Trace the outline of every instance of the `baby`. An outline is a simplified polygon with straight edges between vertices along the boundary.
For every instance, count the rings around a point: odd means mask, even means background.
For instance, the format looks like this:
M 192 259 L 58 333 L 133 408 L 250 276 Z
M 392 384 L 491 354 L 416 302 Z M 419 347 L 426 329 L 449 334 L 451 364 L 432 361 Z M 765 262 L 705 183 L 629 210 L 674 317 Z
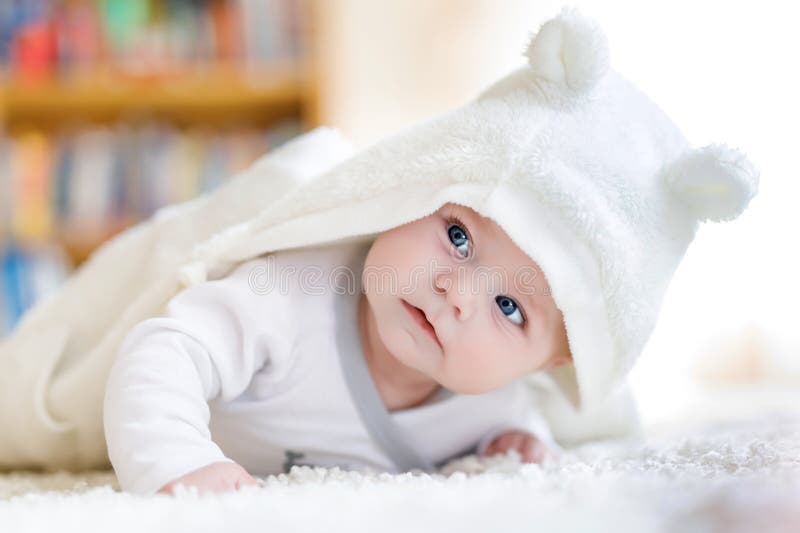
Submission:
M 527 461 L 541 461 L 547 452 L 585 440 L 623 436 L 636 431 L 636 414 L 623 390 L 626 377 L 655 326 L 664 293 L 700 222 L 732 220 L 742 213 L 757 190 L 759 175 L 741 152 L 718 144 L 693 149 L 674 123 L 647 96 L 609 66 L 608 44 L 597 24 L 569 8 L 541 26 L 526 49 L 527 63 L 493 84 L 466 105 L 393 135 L 290 190 L 252 217 L 237 217 L 236 205 L 260 197 L 273 174 L 285 171 L 279 162 L 266 160 L 251 171 L 256 179 L 220 200 L 216 211 L 230 213 L 232 226 L 192 250 L 192 259 L 177 270 L 184 291 L 149 294 L 144 303 L 167 303 L 155 313 L 133 304 L 122 316 L 149 317 L 125 333 L 106 383 L 103 418 L 108 454 L 123 489 L 141 493 L 172 492 L 178 484 L 223 491 L 255 483 L 253 476 L 285 472 L 297 464 L 392 471 L 429 470 L 467 453 L 490 455 L 515 450 Z M 173 289 L 175 277 L 158 277 L 155 289 Z M 97 370 L 74 375 L 101 375 L 104 358 L 95 355 Z M 94 279 L 114 277 L 96 262 Z M 206 221 L 181 219 L 185 231 Z M 71 302 L 66 299 L 58 314 L 67 314 Z
M 217 492 L 257 483 L 252 476 L 286 472 L 293 464 L 405 470 L 374 443 L 363 423 L 384 409 L 421 455 L 422 463 L 438 464 L 472 451 L 485 456 L 516 450 L 524 461 L 538 462 L 556 445 L 518 378 L 529 373 L 571 363 L 563 317 L 550 296 L 546 278 L 495 222 L 462 205 L 447 202 L 433 214 L 381 233 L 373 242 L 284 251 L 243 263 L 224 279 L 203 283 L 179 293 L 168 303 L 166 316 L 148 319 L 129 332 L 107 383 L 104 417 L 109 456 L 124 490 L 169 493 L 179 484 Z M 327 281 L 311 286 L 308 271 Z M 286 275 L 301 271 L 296 283 L 286 283 Z M 357 380 L 359 359 L 367 382 Z M 350 285 L 344 292 L 338 283 L 343 277 Z M 377 397 L 364 396 L 363 390 L 377 390 Z

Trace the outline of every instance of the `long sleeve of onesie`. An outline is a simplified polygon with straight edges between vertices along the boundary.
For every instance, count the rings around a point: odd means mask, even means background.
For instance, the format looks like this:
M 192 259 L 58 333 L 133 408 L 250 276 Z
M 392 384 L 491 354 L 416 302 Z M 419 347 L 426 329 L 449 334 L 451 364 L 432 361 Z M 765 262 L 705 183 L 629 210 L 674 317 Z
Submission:
M 270 361 L 271 349 L 286 342 L 286 331 L 277 307 L 280 294 L 257 294 L 242 277 L 251 273 L 253 263 L 245 262 L 226 278 L 200 284 L 182 291 L 167 304 L 165 316 L 145 320 L 132 329 L 123 341 L 107 381 L 104 405 L 104 428 L 110 459 L 123 489 L 135 493 L 152 494 L 174 479 L 216 461 L 231 461 L 210 438 L 208 401 L 217 398 L 224 400 L 236 397 L 246 389 L 256 371 Z M 257 320 L 260 327 L 247 326 Z

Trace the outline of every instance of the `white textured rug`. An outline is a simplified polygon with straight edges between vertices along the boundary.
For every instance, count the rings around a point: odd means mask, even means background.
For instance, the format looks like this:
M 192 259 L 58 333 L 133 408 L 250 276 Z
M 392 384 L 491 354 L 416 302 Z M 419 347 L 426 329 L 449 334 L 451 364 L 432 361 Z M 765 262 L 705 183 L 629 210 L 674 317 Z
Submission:
M 119 492 L 112 472 L 94 472 L 81 475 L 17 473 L 0 476 L 0 529 L 3 533 L 35 531 L 81 532 L 100 531 L 238 532 L 343 531 L 413 531 L 682 532 L 800 532 L 800 417 L 774 416 L 769 418 L 713 425 L 639 443 L 617 441 L 584 445 L 545 465 L 521 465 L 515 455 L 480 460 L 472 456 L 450 464 L 439 474 L 371 475 L 296 466 L 290 474 L 265 478 L 262 486 L 222 495 L 203 495 L 187 491 L 176 496 L 137 497 Z

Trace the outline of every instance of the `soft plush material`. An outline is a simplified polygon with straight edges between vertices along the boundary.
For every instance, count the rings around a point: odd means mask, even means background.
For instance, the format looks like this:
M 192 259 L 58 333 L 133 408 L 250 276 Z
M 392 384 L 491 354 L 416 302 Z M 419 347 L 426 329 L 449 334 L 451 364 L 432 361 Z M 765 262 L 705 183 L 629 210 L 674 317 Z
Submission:
M 0 467 L 31 465 L 80 468 L 106 464 L 100 409 L 104 382 L 121 338 L 135 323 L 160 312 L 165 302 L 183 287 L 225 274 L 238 263 L 266 252 L 345 240 L 370 240 L 381 232 L 428 215 L 447 202 L 461 203 L 496 221 L 544 273 L 563 316 L 574 364 L 530 376 L 556 439 L 566 444 L 636 432 L 636 414 L 623 383 L 654 327 L 666 287 L 702 221 L 731 220 L 740 214 L 757 191 L 758 173 L 739 151 L 719 145 L 693 149 L 668 117 L 635 86 L 610 68 L 606 37 L 593 21 L 568 8 L 536 31 L 526 51 L 526 63 L 487 88 L 471 102 L 388 137 L 354 155 L 338 133 L 322 127 L 265 158 L 216 194 L 159 212 L 155 218 L 125 232 L 100 249 L 55 297 L 36 307 L 0 349 L 0 427 L 11 428 L 0 435 Z
M 800 531 L 800 418 L 787 416 L 710 425 L 702 430 L 686 427 L 646 442 L 612 441 L 583 445 L 544 465 L 521 465 L 515 455 L 481 459 L 471 456 L 448 465 L 438 474 L 369 475 L 297 466 L 290 473 L 263 479 L 263 486 L 229 494 L 200 496 L 192 492 L 144 497 L 119 492 L 112 471 L 47 474 L 17 473 L 0 476 L 0 531 L 20 533 L 36 532 L 89 533 L 97 531 L 194 533 L 223 531 L 338 532 L 524 532 L 533 531 L 587 533 L 763 532 L 787 533 Z

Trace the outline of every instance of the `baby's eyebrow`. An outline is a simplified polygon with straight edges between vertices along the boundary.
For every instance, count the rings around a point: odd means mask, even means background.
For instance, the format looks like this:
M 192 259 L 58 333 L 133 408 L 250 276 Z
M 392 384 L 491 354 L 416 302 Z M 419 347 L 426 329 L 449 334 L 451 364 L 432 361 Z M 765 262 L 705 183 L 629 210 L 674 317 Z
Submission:
M 460 216 L 470 227 L 468 228 L 473 235 L 479 232 L 484 232 L 483 219 L 479 219 L 473 211 L 458 204 L 454 204 L 457 206 L 456 210 Z

